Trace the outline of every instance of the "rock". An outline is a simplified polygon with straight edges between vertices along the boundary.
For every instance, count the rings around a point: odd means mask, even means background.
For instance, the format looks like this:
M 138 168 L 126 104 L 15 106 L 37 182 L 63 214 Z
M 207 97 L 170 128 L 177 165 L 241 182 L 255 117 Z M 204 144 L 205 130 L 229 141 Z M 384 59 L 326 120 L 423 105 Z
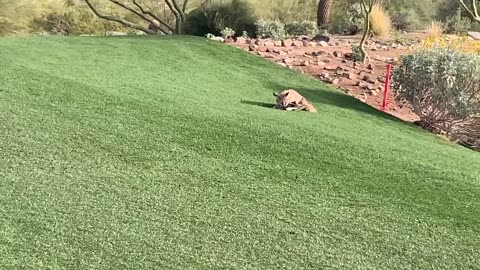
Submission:
M 368 85 L 368 83 L 362 82 L 360 81 L 356 83 L 356 86 L 359 86 L 361 88 L 366 89 Z
M 249 44 L 249 50 L 252 51 L 258 51 L 259 46 L 255 44 L 253 42 Z
M 268 47 L 269 48 L 275 47 L 275 45 L 273 41 L 266 41 L 265 43 L 264 41 L 264 46 Z
M 324 72 L 320 74 L 320 77 L 325 78 L 329 78 L 330 77 L 329 73 Z
M 367 69 L 368 67 L 368 69 L 373 71 L 374 70 L 374 66 L 372 64 L 368 64 Z
M 370 92 L 369 93 L 373 96 L 377 96 L 379 92 L 376 90 L 370 90 Z
M 258 46 L 258 51 L 261 52 L 267 52 L 267 48 L 268 49 L 266 46 L 262 45 L 263 46 Z
M 288 66 L 284 63 L 277 63 L 280 65 L 284 67 L 286 67 Z
M 317 65 L 320 66 L 325 66 L 326 64 L 326 63 L 322 61 L 318 61 Z
M 222 37 L 211 37 L 210 39 L 214 41 L 223 42 L 225 42 L 225 39 Z
M 310 47 L 316 47 L 317 45 L 317 43 L 315 42 L 310 41 L 309 43 L 308 43 Z
M 264 40 L 260 39 L 256 39 L 258 40 L 255 40 L 254 44 L 255 42 L 255 44 L 261 46 L 259 45 L 264 45 Z
M 327 42 L 323 41 L 321 41 L 317 43 L 322 47 L 328 47 L 329 46 Z
M 279 47 L 283 46 L 282 45 L 282 41 L 274 41 L 274 46 Z
M 369 75 L 364 75 L 362 79 L 367 82 L 372 84 L 376 84 L 377 82 L 376 78 L 373 77 Z
M 236 43 L 239 44 L 247 44 L 247 42 L 246 38 L 242 37 L 237 37 L 236 39 Z
M 282 46 L 288 47 L 293 45 L 293 41 L 290 39 L 284 39 L 286 40 L 282 40 Z
M 283 63 L 285 63 L 287 65 L 291 65 L 293 62 L 293 60 L 289 58 L 285 58 L 284 60 L 283 58 Z
M 352 52 L 348 52 L 344 54 L 344 57 L 348 59 L 353 59 L 353 53 Z
M 310 40 L 314 41 L 318 43 L 322 41 L 324 42 L 328 42 L 326 43 L 330 42 L 330 37 L 322 35 L 317 35 Z
M 336 85 L 339 83 L 339 79 L 333 79 L 331 82 L 331 84 Z
M 387 46 L 383 46 L 382 45 L 381 50 L 386 51 L 390 50 L 389 49 Z
M 386 80 L 385 76 L 380 76 L 377 78 L 379 82 L 384 83 L 386 82 Z
M 313 56 L 319 56 L 327 54 L 326 52 L 322 51 L 315 51 L 310 54 Z
M 336 71 L 337 69 L 337 67 L 327 66 L 326 67 L 325 65 L 324 70 L 332 71 Z
M 294 42 L 293 40 L 293 46 L 298 47 L 303 47 L 303 42 L 299 40 L 295 40 Z
M 281 50 L 279 51 L 279 55 L 287 55 L 287 53 Z
M 308 40 L 301 40 L 304 47 L 309 47 L 310 43 Z
M 262 57 L 266 56 L 262 53 L 263 52 L 258 51 L 257 50 L 256 54 Z
M 342 74 L 342 76 L 349 79 L 350 80 L 355 80 L 357 79 L 357 75 L 355 73 L 351 72 L 346 72 Z
M 475 40 L 480 40 L 480 32 L 475 32 L 471 31 L 467 33 L 468 35 L 469 36 L 473 38 Z
M 331 60 L 329 59 L 323 59 L 322 61 L 326 63 L 331 63 Z
M 335 51 L 332 53 L 334 57 L 342 57 L 343 55 L 341 52 Z
M 328 52 L 327 55 L 328 57 L 332 57 L 333 59 L 334 56 L 332 52 Z
M 305 60 L 301 62 L 300 65 L 303 66 L 309 66 L 310 65 L 310 61 L 309 60 Z

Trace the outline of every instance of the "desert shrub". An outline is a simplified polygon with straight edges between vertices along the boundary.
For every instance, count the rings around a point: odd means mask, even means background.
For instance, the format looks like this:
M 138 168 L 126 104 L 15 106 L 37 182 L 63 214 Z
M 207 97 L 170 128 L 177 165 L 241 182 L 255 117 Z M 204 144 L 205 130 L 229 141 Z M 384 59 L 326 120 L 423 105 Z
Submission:
M 421 120 L 422 126 L 431 129 L 444 132 L 451 137 L 456 137 L 472 131 L 480 132 L 480 55 L 470 54 L 436 46 L 429 49 L 423 49 L 411 55 L 402 56 L 400 66 L 394 70 L 393 79 L 397 99 L 408 102 Z
M 352 47 L 352 57 L 354 61 L 358 62 L 362 62 L 363 61 L 362 57 L 363 59 L 360 46 L 354 45 Z
M 447 19 L 445 24 L 447 33 L 454 33 L 458 34 L 465 33 L 471 28 L 471 22 L 469 18 L 463 16 L 462 13 L 462 9 L 458 8 L 456 13 L 449 17 Z
M 388 37 L 391 31 L 391 21 L 390 17 L 384 8 L 384 6 L 380 4 L 375 4 L 372 9 L 370 16 L 371 28 L 372 33 L 376 36 L 383 37 Z
M 311 36 L 316 35 L 318 32 L 318 27 L 316 22 L 314 21 L 308 21 L 304 20 L 306 21 L 296 21 L 285 23 L 285 30 L 288 35 L 293 36 L 303 36 L 301 35 Z
M 0 17 L 0 36 L 9 35 L 7 34 L 15 33 L 16 29 L 18 29 L 13 22 L 9 19 L 4 17 Z
M 226 27 L 221 31 L 221 35 L 225 38 L 232 37 L 235 35 L 235 31 L 232 29 L 228 27 Z
M 255 24 L 256 18 L 250 5 L 247 1 L 241 0 L 217 1 L 208 1 L 204 3 L 198 8 L 189 13 L 185 27 L 185 33 L 194 35 L 203 36 L 208 33 L 220 35 L 222 30 L 228 27 L 232 29 L 237 33 L 241 33 L 246 30 L 249 35 L 255 35 Z
M 433 21 L 426 27 L 425 32 L 426 32 L 428 37 L 437 38 L 441 36 L 444 33 L 445 29 L 444 23 L 437 21 Z
M 346 33 L 354 35 L 358 33 L 362 30 L 364 24 L 364 20 L 360 3 L 354 3 L 356 4 L 349 5 L 346 9 L 342 14 L 338 14 L 334 12 L 331 23 L 329 28 L 329 32 L 336 34 Z
M 399 9 L 401 10 L 397 10 L 390 12 L 391 16 L 392 25 L 396 30 L 405 31 L 418 28 L 420 27 L 422 23 L 421 22 L 418 15 L 415 10 L 411 9 Z
M 34 18 L 32 21 L 31 27 L 34 29 L 42 30 L 50 34 L 57 35 L 68 35 L 71 27 L 70 23 L 66 17 L 62 14 L 54 13 L 50 13 L 44 18 Z
M 471 39 L 465 36 L 442 36 L 440 37 L 428 37 L 421 42 L 422 47 L 426 49 L 430 49 L 436 47 L 440 47 L 449 49 L 465 53 L 476 54 L 480 54 L 480 41 Z
M 284 24 L 279 21 L 261 19 L 256 21 L 255 26 L 256 24 L 256 32 L 258 37 L 267 38 L 272 38 L 277 40 L 285 38 L 287 35 Z

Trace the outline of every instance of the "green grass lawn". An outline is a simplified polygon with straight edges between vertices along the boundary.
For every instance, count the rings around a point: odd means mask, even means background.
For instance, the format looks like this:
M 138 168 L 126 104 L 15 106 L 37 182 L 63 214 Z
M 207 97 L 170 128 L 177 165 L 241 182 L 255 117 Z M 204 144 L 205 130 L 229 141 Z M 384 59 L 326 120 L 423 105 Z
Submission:
M 0 38 L 0 269 L 404 269 L 480 269 L 480 154 L 457 146 L 375 110 L 314 80 L 232 47 L 198 38 L 111 37 L 53 38 Z M 272 92 L 294 87 L 311 100 L 318 110 L 317 114 L 274 110 Z

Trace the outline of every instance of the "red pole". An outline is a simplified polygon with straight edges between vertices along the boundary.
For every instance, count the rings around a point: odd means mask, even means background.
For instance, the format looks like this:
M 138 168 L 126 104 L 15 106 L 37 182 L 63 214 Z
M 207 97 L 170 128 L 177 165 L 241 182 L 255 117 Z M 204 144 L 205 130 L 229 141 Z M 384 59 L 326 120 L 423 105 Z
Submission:
M 391 69 L 392 65 L 388 63 L 387 68 L 385 83 L 384 93 L 382 107 L 382 111 L 386 111 L 388 103 L 388 93 L 390 82 L 390 77 Z

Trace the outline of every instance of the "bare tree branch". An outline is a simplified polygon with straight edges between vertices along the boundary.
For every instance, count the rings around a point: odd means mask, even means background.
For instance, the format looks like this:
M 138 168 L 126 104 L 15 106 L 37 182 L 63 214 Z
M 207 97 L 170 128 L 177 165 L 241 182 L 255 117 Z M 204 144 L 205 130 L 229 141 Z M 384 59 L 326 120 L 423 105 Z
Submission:
M 184 0 L 184 2 L 182 7 L 182 11 L 185 15 L 187 5 L 188 5 L 189 0 Z
M 140 10 L 143 14 L 148 15 L 152 17 L 156 20 L 161 24 L 167 28 L 167 29 L 173 33 L 174 31 L 174 30 L 171 26 L 166 23 L 161 19 L 153 13 L 148 10 L 146 10 L 136 1 L 138 0 L 133 0 L 133 4 L 135 4 Z
M 183 13 L 183 8 L 179 6 L 178 2 L 176 1 L 178 0 L 171 0 L 175 9 L 176 9 L 180 16 L 183 22 L 184 21 L 186 20 L 186 16 L 184 12 Z M 188 0 L 185 1 L 188 3 Z
M 127 27 L 139 30 L 147 34 L 152 34 L 150 35 L 156 34 L 156 32 L 147 28 L 141 26 L 126 20 L 120 17 L 101 14 L 94 6 L 91 2 L 90 0 L 84 0 L 89 7 L 94 13 L 99 18 L 119 23 Z
M 472 2 L 472 8 L 469 8 L 465 2 L 465 0 L 458 0 L 458 1 L 462 6 L 465 11 L 467 11 L 467 12 L 472 19 L 479 23 L 480 23 L 480 16 L 477 7 L 476 0 L 471 0 Z

